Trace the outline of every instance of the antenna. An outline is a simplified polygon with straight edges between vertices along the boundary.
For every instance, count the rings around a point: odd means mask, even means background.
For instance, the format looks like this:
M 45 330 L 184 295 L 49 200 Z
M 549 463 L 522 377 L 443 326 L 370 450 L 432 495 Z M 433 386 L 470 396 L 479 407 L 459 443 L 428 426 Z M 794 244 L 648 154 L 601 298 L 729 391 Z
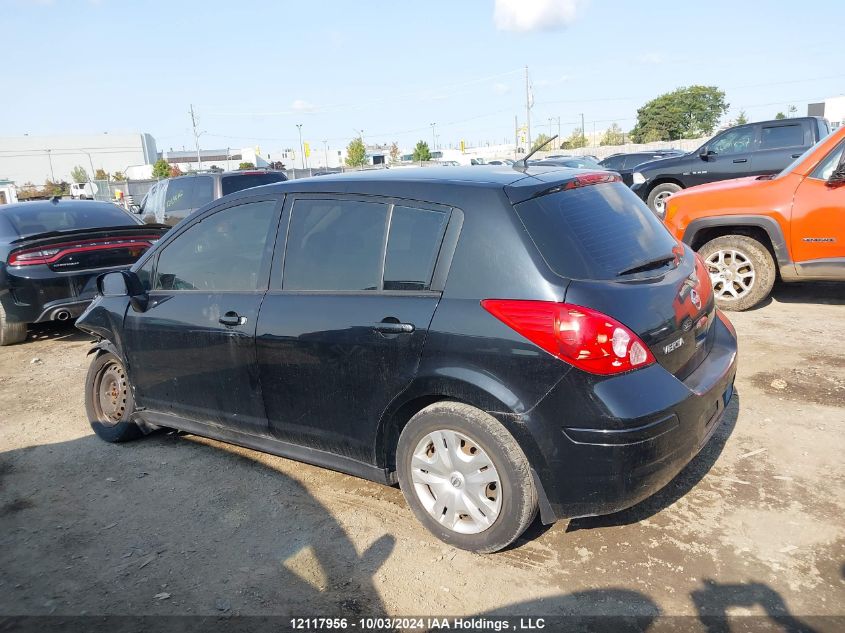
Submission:
M 554 135 L 543 143 L 534 149 L 522 159 L 517 161 L 513 164 L 513 168 L 519 171 L 523 171 L 527 170 L 528 166 L 528 159 L 532 157 L 536 153 L 553 141 L 558 138 L 558 135 Z

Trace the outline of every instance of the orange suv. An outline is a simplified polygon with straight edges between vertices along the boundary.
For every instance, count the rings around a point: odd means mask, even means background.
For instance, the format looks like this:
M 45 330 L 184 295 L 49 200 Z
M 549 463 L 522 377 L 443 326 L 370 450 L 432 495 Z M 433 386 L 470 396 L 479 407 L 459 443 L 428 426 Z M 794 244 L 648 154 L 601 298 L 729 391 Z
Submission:
M 726 310 L 746 310 L 756 305 L 768 296 L 778 275 L 782 281 L 845 281 L 845 134 L 844 127 L 814 145 L 777 175 L 742 178 L 697 186 L 677 193 L 668 198 L 665 222 L 671 232 L 701 254 L 707 266 L 719 307 Z

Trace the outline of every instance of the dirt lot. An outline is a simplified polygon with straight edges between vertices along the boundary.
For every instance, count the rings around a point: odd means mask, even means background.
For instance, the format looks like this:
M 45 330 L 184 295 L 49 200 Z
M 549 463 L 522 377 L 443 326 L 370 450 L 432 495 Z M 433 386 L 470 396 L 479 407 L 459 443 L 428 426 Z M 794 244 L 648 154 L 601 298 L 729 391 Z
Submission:
M 467 614 L 608 613 L 650 615 L 765 614 L 801 618 L 845 613 L 845 342 L 845 285 L 779 287 L 768 306 L 732 317 L 740 336 L 741 356 L 736 395 L 717 435 L 685 471 L 657 496 L 622 514 L 543 527 L 536 523 L 510 551 L 490 556 L 473 555 L 439 544 L 414 520 L 399 491 L 321 469 L 187 435 L 159 434 L 126 445 L 109 445 L 93 437 L 84 414 L 82 386 L 87 364 L 87 337 L 69 327 L 37 328 L 29 342 L 0 351 L 0 614 Z

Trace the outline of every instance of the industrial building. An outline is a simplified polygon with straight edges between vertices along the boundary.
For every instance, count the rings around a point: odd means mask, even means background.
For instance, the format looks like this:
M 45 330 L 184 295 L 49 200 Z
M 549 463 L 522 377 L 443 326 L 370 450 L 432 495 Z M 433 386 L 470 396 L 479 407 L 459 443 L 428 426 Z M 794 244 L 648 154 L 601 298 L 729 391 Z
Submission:
M 71 172 L 75 166 L 82 166 L 91 178 L 98 168 L 109 173 L 124 172 L 134 166 L 153 164 L 157 159 L 157 151 L 154 138 L 149 133 L 119 134 L 104 133 L 95 135 L 39 136 L 24 136 L 0 138 L 0 178 L 11 180 L 20 187 L 30 183 L 40 186 L 48 180 L 56 182 L 72 180 Z

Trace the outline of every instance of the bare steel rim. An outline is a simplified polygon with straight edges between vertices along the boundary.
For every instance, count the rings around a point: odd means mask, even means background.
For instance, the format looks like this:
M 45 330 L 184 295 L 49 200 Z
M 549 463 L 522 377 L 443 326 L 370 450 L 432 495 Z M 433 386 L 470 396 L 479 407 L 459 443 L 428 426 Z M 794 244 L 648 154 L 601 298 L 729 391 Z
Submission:
M 724 300 L 738 300 L 751 292 L 756 278 L 756 273 L 750 258 L 742 252 L 734 249 L 722 249 L 713 253 L 706 259 L 706 263 L 716 298 Z
M 413 454 L 411 468 L 411 477 L 417 497 L 432 517 L 444 527 L 462 534 L 477 534 L 491 527 L 498 517 L 502 506 L 501 480 L 495 466 L 485 451 L 472 439 L 455 431 L 443 429 L 429 433 L 418 442 Z
M 94 407 L 99 422 L 113 426 L 121 421 L 126 410 L 128 387 L 125 371 L 122 365 L 116 361 L 112 361 L 103 366 L 96 376 L 93 387 L 94 393 Z
M 658 216 L 662 219 L 665 215 L 666 209 L 666 202 L 673 192 L 669 191 L 659 193 L 654 200 L 655 211 Z

